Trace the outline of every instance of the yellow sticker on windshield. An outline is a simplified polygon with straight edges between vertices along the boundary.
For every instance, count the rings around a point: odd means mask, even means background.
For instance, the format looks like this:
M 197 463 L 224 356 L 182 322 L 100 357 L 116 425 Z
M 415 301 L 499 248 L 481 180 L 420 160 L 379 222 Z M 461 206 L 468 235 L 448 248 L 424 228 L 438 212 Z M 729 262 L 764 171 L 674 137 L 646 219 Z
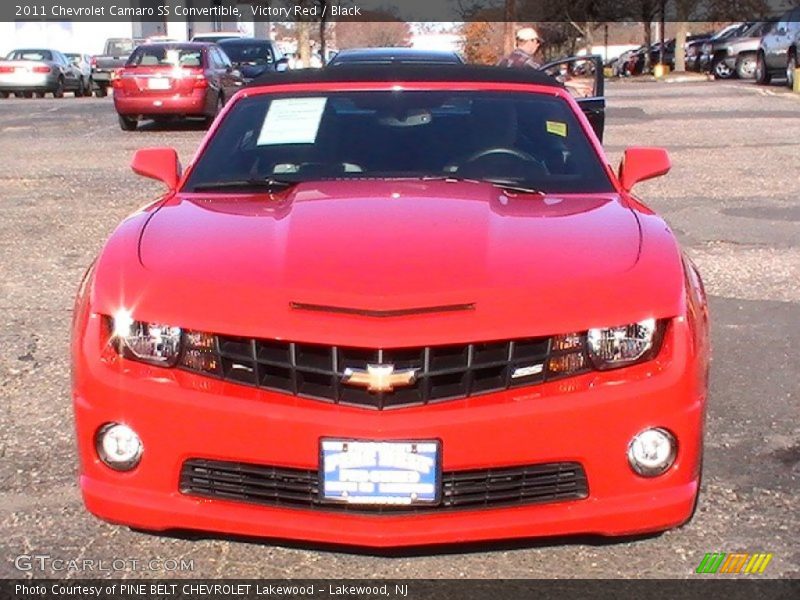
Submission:
M 548 133 L 554 134 L 563 137 L 567 137 L 567 124 L 563 122 L 546 121 L 546 129 Z

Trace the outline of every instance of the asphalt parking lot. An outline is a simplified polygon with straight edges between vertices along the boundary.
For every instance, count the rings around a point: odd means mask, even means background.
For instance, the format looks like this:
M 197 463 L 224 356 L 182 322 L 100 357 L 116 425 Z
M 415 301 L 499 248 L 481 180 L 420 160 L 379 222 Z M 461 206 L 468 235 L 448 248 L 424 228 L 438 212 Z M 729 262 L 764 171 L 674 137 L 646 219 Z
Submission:
M 763 89 L 745 82 L 676 84 L 616 82 L 609 85 L 606 146 L 614 165 L 627 145 L 659 145 L 668 148 L 674 163 L 670 175 L 638 186 L 639 195 L 666 218 L 702 271 L 711 300 L 713 359 L 702 496 L 693 522 L 659 536 L 630 540 L 564 539 L 428 549 L 391 556 L 285 543 L 152 536 L 98 521 L 84 510 L 79 496 L 70 393 L 68 339 L 73 297 L 82 274 L 118 221 L 160 193 L 160 184 L 134 176 L 128 166 L 133 150 L 145 146 L 175 145 L 185 163 L 205 132 L 197 125 L 146 127 L 132 134 L 119 130 L 111 99 L 0 99 L 0 270 L 0 577 L 107 577 L 347 577 L 356 578 L 691 577 L 706 552 L 771 552 L 774 556 L 764 577 L 800 577 L 798 493 L 800 489 L 800 212 L 797 164 L 800 153 L 800 97 L 775 86 Z M 14 559 L 21 554 L 44 554 L 65 560 L 170 559 L 192 561 L 194 571 L 18 571 Z

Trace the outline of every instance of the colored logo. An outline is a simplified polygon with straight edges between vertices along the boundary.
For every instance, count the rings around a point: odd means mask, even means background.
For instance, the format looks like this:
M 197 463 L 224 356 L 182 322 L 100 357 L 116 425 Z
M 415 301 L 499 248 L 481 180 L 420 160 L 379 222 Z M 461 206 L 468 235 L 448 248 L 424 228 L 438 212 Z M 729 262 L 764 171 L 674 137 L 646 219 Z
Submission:
M 696 570 L 697 574 L 750 574 L 763 573 L 773 556 L 771 553 L 706 553 Z
M 375 365 L 369 364 L 366 370 L 349 368 L 345 369 L 342 379 L 343 384 L 365 387 L 371 392 L 391 392 L 397 387 L 403 387 L 413 385 L 416 380 L 416 369 L 409 369 L 396 371 L 394 365 Z

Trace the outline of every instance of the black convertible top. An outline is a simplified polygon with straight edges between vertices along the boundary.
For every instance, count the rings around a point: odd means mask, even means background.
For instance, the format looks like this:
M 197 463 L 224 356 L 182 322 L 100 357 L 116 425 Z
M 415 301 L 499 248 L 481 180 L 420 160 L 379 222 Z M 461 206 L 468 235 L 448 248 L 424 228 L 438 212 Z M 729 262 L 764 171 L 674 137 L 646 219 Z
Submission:
M 556 87 L 563 87 L 561 83 L 545 73 L 529 68 L 511 68 L 477 65 L 406 64 L 378 65 L 356 64 L 342 64 L 332 68 L 314 69 L 304 69 L 281 72 L 270 72 L 253 80 L 247 87 L 253 87 L 288 84 L 358 82 L 481 82 L 504 83 L 535 84 Z

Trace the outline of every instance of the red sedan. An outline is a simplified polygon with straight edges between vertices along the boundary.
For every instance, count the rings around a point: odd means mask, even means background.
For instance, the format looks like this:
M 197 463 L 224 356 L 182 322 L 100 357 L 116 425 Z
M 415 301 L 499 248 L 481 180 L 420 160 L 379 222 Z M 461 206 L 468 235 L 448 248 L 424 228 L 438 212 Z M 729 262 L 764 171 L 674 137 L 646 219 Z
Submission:
M 234 68 L 222 49 L 215 44 L 201 43 L 152 43 L 138 46 L 131 55 L 124 68 L 117 72 L 112 82 L 114 101 L 121 129 L 128 131 L 134 131 L 141 119 L 155 119 L 197 117 L 205 118 L 210 124 L 226 102 L 244 83 L 241 73 Z
M 80 483 L 86 507 L 101 519 L 149 530 L 185 529 L 383 547 L 569 534 L 629 535 L 677 527 L 691 518 L 699 493 L 709 352 L 706 298 L 698 271 L 681 252 L 667 224 L 630 193 L 636 182 L 667 173 L 671 164 L 661 148 L 629 148 L 616 175 L 580 105 L 559 83 L 540 73 L 494 68 L 397 65 L 294 73 L 247 88 L 232 98 L 183 173 L 172 149 L 140 150 L 133 159 L 133 171 L 165 182 L 168 194 L 121 223 L 80 285 L 72 330 L 73 394 L 81 466 Z

